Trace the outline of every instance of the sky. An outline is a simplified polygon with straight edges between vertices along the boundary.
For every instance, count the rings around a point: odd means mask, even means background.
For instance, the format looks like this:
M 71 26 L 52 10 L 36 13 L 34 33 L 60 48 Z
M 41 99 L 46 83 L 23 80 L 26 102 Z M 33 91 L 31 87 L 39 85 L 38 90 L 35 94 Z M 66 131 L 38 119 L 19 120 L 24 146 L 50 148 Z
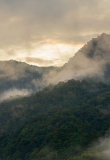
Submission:
M 110 0 L 30 0 L 0 0 L 0 60 L 7 60 L 12 59 L 25 62 L 36 65 L 41 66 L 61 66 L 68 61 L 70 57 L 74 56 L 75 53 L 86 43 L 94 37 L 97 37 L 99 34 L 104 33 L 110 34 Z

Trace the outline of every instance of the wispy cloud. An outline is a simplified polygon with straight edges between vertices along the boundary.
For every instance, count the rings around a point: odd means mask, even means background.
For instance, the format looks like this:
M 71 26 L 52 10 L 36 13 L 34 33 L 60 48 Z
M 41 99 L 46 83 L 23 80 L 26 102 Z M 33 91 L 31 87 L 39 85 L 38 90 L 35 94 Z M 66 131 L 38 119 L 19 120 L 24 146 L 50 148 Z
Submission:
M 37 64 L 39 67 L 39 65 L 42 66 L 54 66 L 55 65 L 55 61 L 57 61 L 57 59 L 51 59 L 51 60 L 39 58 L 33 57 L 26 57 L 25 60 L 27 63 L 33 64 Z
M 20 91 L 20 89 L 12 88 L 8 90 L 3 92 L 0 96 L 0 101 L 2 101 L 8 99 L 17 98 L 22 96 L 26 96 L 32 94 L 32 90 L 25 89 L 21 89 Z

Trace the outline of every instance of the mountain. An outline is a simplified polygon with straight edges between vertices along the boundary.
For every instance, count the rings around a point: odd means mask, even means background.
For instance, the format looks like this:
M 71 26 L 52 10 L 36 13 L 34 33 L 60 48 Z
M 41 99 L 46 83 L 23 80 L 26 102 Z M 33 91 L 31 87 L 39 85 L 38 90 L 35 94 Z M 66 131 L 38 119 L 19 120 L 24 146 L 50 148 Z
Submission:
M 94 38 L 86 44 L 71 58 L 70 59 L 68 63 L 67 63 L 62 67 L 61 67 L 59 72 L 50 74 L 51 80 L 51 81 L 53 80 L 53 83 L 56 83 L 60 81 L 63 81 L 71 79 L 80 79 L 78 80 L 87 79 L 91 79 L 95 81 L 102 81 L 106 83 L 110 83 L 110 36 L 104 33 L 95 38 Z M 53 79 L 52 78 L 53 76 Z
M 20 99 L 12 100 L 7 101 L 0 103 L 0 159 L 3 160 L 68 160 L 108 160 L 110 148 L 109 144 L 110 138 L 109 139 L 110 117 L 110 85 L 106 85 L 100 82 L 95 82 L 79 81 L 71 80 L 67 82 L 60 82 L 58 85 L 54 86 L 51 85 L 43 90 L 34 95 Z M 106 137 L 102 138 L 98 141 L 99 137 Z
M 39 67 L 26 64 L 26 63 L 14 61 L 13 60 L 7 61 L 0 61 L 0 100 L 10 98 L 14 96 L 18 96 L 22 95 L 23 96 L 27 95 L 32 94 L 42 89 L 50 84 L 56 84 L 61 81 L 67 81 L 71 79 L 82 80 L 86 79 L 87 80 L 101 81 L 108 84 L 110 83 L 110 36 L 104 33 L 95 38 L 94 38 L 82 47 L 64 66 L 60 67 Z
M 40 67 L 29 65 L 25 63 L 12 60 L 8 61 L 0 61 L 0 95 L 1 93 L 0 97 L 1 101 L 3 99 L 9 98 L 15 96 L 26 95 L 31 94 L 36 92 L 45 86 L 45 81 L 43 81 L 43 77 L 48 74 L 49 71 L 54 69 L 54 67 Z
M 27 95 L 38 91 L 38 93 L 22 98 L 10 99 L 0 102 L 0 160 L 72 160 L 109 160 L 110 154 L 110 98 L 110 75 L 109 71 L 110 61 L 109 56 L 110 52 L 109 45 L 110 36 L 106 34 L 102 34 L 96 38 L 94 38 L 89 42 L 72 57 L 67 64 L 59 68 L 50 67 L 46 68 L 41 67 L 31 66 L 25 63 L 14 61 L 8 61 L 0 62 L 0 94 L 1 99 L 16 95 Z M 49 87 L 43 88 L 49 84 Z M 72 80 L 73 78 L 77 80 Z

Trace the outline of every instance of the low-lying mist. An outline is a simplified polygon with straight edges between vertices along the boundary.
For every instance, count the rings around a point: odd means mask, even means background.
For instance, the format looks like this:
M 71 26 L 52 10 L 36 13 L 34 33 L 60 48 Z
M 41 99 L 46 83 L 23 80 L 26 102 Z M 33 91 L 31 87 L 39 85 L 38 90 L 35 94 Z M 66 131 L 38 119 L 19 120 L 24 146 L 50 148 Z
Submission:
M 32 90 L 21 89 L 21 90 L 14 88 L 11 89 L 6 91 L 4 91 L 0 96 L 0 101 L 2 101 L 6 99 L 11 99 L 20 97 L 25 96 L 31 95 L 32 94 Z
M 94 144 L 90 149 L 89 152 L 91 150 L 98 153 L 100 158 L 100 160 L 109 160 L 110 158 L 110 136 L 108 135 L 109 136 L 105 136 L 101 138 L 96 142 Z

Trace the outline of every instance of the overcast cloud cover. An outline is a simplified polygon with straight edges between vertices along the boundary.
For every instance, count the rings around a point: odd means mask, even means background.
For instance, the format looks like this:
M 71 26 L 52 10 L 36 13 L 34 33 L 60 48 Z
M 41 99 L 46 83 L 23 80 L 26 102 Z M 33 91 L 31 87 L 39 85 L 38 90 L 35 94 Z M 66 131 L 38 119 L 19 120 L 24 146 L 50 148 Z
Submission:
M 74 48 L 77 46 L 81 47 L 85 43 L 93 37 L 95 37 L 103 32 L 109 33 L 110 23 L 109 21 L 110 17 L 110 1 L 108 0 L 66 0 L 9 0 L 0 0 L 0 54 L 1 60 L 6 59 L 14 59 L 28 61 L 33 61 L 33 57 L 39 58 L 38 63 L 40 66 L 40 60 L 41 58 L 41 65 L 53 64 L 54 57 L 57 61 L 57 62 L 62 64 L 62 62 L 58 60 L 58 58 L 62 59 L 65 56 L 69 54 L 68 58 L 74 55 Z M 46 51 L 41 48 L 45 45 L 49 46 L 50 45 L 54 47 L 59 44 L 63 45 L 59 48 L 59 52 L 51 52 L 48 56 L 49 47 Z M 68 46 L 68 50 L 61 52 L 64 45 Z M 46 56 L 49 61 L 48 62 L 42 61 Z M 44 58 L 39 56 L 43 52 Z M 38 62 L 36 58 L 35 63 Z M 62 61 L 66 61 L 64 58 Z

